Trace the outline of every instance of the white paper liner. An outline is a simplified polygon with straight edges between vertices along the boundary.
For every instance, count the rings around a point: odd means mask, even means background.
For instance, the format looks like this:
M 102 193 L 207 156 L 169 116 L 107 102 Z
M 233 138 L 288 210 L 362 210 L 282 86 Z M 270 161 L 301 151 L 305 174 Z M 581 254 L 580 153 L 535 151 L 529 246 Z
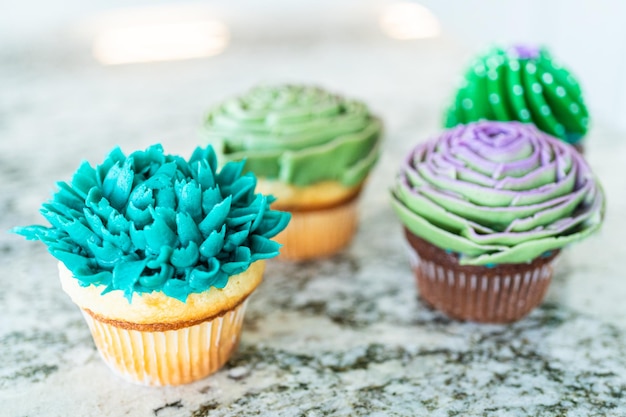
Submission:
M 213 373 L 223 366 L 237 346 L 239 341 L 247 300 L 220 317 L 191 326 L 173 330 L 151 332 L 125 329 L 98 320 L 83 310 L 83 315 L 91 331 L 98 350 L 106 364 L 116 373 L 131 382 L 148 385 L 179 385 L 201 379 Z
M 344 204 L 332 208 L 308 211 L 292 212 L 292 218 L 286 229 L 275 237 L 276 241 L 284 245 L 280 250 L 279 259 L 299 261 L 320 258 L 332 255 L 340 251 L 350 243 L 356 231 L 358 222 L 357 209 L 357 197 Z

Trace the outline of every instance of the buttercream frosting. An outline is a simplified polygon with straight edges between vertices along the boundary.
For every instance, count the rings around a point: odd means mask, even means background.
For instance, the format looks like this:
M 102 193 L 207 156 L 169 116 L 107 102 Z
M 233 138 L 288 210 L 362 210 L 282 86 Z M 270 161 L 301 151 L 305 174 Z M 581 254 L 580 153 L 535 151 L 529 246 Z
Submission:
M 459 253 L 459 264 L 480 265 L 528 262 L 541 255 L 579 240 L 598 229 L 602 221 L 605 202 L 602 189 L 584 159 L 570 146 L 538 130 L 533 125 L 514 122 L 492 122 L 484 121 L 461 126 L 445 131 L 441 136 L 416 146 L 404 160 L 392 190 L 392 204 L 400 219 L 410 231 L 443 249 Z
M 37 225 L 17 228 L 13 231 L 32 240 L 40 240 L 48 246 L 48 250 L 70 270 L 81 286 L 95 285 L 102 288 L 102 294 L 119 289 L 130 302 L 134 293 L 160 292 L 184 302 L 189 294 L 202 292 L 212 288 L 225 288 L 230 276 L 242 273 L 255 261 L 277 256 L 280 245 L 270 239 L 285 228 L 291 214 L 269 209 L 274 197 L 255 194 L 256 178 L 252 173 L 242 174 L 243 162 L 229 162 L 218 172 L 216 155 L 212 147 L 196 149 L 188 161 L 178 156 L 164 154 L 162 145 L 154 145 L 143 151 L 136 151 L 127 156 L 117 147 L 95 168 L 86 162 L 82 163 L 69 182 L 57 182 L 59 188 L 50 201 L 42 204 L 41 213 L 50 222 L 51 227 Z
M 220 160 L 246 160 L 245 169 L 253 172 L 259 176 L 295 186 L 305 187 L 322 181 L 336 181 L 347 187 L 357 186 L 363 181 L 377 160 L 382 129 L 382 122 L 370 113 L 366 105 L 359 101 L 346 99 L 317 87 L 292 85 L 256 87 L 242 96 L 228 100 L 211 110 L 207 117 L 205 125 L 208 139 L 220 154 Z
M 496 47 L 477 57 L 468 68 L 463 83 L 447 113 L 445 125 L 449 127 L 480 120 L 517 121 L 532 123 L 545 132 L 573 144 L 579 142 L 587 132 L 589 121 L 589 115 L 583 99 L 581 87 L 571 73 L 554 60 L 546 49 L 528 45 L 515 45 L 509 48 Z

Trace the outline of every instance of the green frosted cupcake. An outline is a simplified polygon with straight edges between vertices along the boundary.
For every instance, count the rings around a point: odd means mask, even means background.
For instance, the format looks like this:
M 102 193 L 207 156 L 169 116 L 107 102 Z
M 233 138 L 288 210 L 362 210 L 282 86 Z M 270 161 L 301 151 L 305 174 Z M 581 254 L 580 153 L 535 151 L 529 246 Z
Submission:
M 258 176 L 259 191 L 277 196 L 272 208 L 292 212 L 292 219 L 286 230 L 276 237 L 284 246 L 280 256 L 285 259 L 298 260 L 318 258 L 334 254 L 349 244 L 356 230 L 357 222 L 357 198 L 368 175 L 379 157 L 382 121 L 372 114 L 363 102 L 341 96 L 317 87 L 305 85 L 258 86 L 240 96 L 224 101 L 210 110 L 205 123 L 206 137 L 219 153 L 222 161 L 245 161 L 245 170 L 253 172 Z
M 535 124 L 539 129 L 582 150 L 582 140 L 587 132 L 589 123 L 589 117 L 580 86 L 570 72 L 553 59 L 546 49 L 523 45 L 516 45 L 509 48 L 496 47 L 477 57 L 471 64 L 465 75 L 464 81 L 446 115 L 445 126 L 450 127 L 480 120 L 515 121 Z

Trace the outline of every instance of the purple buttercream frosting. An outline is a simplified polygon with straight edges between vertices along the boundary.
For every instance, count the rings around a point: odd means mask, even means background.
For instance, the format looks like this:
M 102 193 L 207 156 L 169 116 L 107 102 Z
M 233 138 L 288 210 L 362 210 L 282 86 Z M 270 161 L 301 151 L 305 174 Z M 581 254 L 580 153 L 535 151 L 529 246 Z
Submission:
M 393 191 L 394 206 L 407 226 L 415 233 L 443 248 L 458 252 L 470 258 L 470 263 L 527 261 L 547 250 L 558 248 L 587 234 L 600 225 L 604 204 L 602 191 L 585 160 L 569 145 L 538 130 L 534 125 L 515 122 L 496 122 L 484 121 L 460 126 L 446 131 L 436 139 L 418 145 L 404 161 Z
M 505 178 L 518 178 L 520 173 L 530 174 L 531 170 L 563 164 L 565 159 L 572 157 L 569 152 L 561 143 L 553 144 L 554 140 L 528 124 L 491 122 L 480 122 L 467 127 L 454 129 L 446 132 L 431 148 L 431 154 L 442 155 L 444 159 L 456 166 L 461 173 L 490 172 L 484 179 L 488 185 L 498 189 L 503 187 L 498 181 Z M 439 158 L 435 157 L 433 161 L 426 159 L 425 163 L 436 169 Z
M 539 56 L 540 52 L 540 48 L 534 45 L 519 44 L 511 46 L 511 52 L 520 59 L 535 59 Z

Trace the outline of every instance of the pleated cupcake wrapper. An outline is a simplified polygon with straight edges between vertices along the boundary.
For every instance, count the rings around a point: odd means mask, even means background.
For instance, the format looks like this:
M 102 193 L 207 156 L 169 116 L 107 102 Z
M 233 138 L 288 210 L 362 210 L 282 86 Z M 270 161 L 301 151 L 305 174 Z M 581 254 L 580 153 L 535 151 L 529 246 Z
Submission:
M 541 303 L 544 298 L 553 275 L 554 260 L 535 266 L 528 264 L 528 269 L 518 268 L 516 272 L 497 275 L 488 273 L 480 274 L 468 274 L 420 257 L 413 249 L 409 248 L 411 263 L 416 276 L 419 293 L 425 301 L 453 318 L 481 322 L 503 323 L 516 321 L 527 315 L 530 311 Z
M 329 256 L 338 252 L 350 243 L 357 229 L 357 200 L 356 198 L 344 204 L 327 209 L 307 211 L 298 211 L 292 212 L 292 219 L 285 230 L 276 236 L 275 240 L 284 245 L 280 251 L 279 259 L 290 260 L 305 260 Z
M 238 345 L 247 300 L 223 315 L 192 326 L 172 330 L 151 332 L 125 329 L 100 321 L 83 310 L 83 315 L 89 327 L 98 350 L 105 362 L 113 371 L 129 381 L 147 385 L 176 385 L 188 383 L 201 379 L 215 372 L 224 365 Z

